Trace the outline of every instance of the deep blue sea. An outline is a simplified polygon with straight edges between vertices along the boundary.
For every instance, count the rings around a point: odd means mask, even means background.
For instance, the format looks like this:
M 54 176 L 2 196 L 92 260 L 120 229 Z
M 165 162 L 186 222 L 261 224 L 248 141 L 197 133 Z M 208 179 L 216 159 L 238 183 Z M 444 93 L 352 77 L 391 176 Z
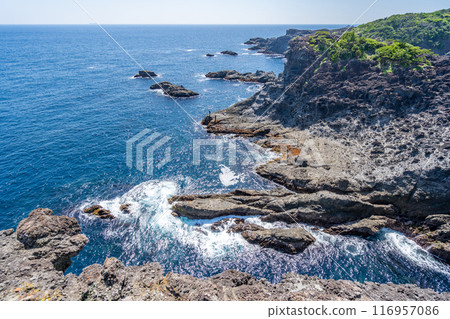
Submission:
M 268 71 L 283 72 L 284 59 L 264 56 L 248 50 L 242 43 L 252 37 L 282 36 L 288 28 L 306 28 L 341 27 L 320 25 L 308 26 L 104 26 L 138 64 L 161 75 L 156 80 L 180 84 L 201 94 L 198 98 L 178 100 L 178 104 L 158 91 L 148 90 L 153 80 L 133 79 L 140 67 L 128 56 L 96 25 L 80 26 L 0 26 L 0 229 L 13 228 L 36 207 L 48 207 L 58 213 L 77 217 L 90 242 L 67 271 L 79 273 L 83 267 L 93 263 L 102 263 L 106 257 L 118 257 L 128 266 L 157 261 L 167 270 L 201 277 L 214 275 L 226 269 L 234 268 L 277 283 L 285 272 L 295 272 L 327 278 L 400 283 L 413 283 L 440 291 L 450 291 L 450 268 L 430 256 L 411 241 L 396 232 L 385 230 L 369 241 L 355 238 L 329 236 L 316 230 L 310 230 L 318 241 L 302 254 L 290 256 L 249 244 L 238 234 L 212 233 L 207 226 L 213 221 L 193 221 L 179 220 L 171 215 L 167 198 L 173 195 L 191 193 L 228 192 L 237 188 L 261 189 L 276 186 L 254 174 L 253 168 L 256 164 L 270 159 L 273 155 L 257 148 L 250 142 L 240 139 L 236 141 L 237 162 L 230 161 L 234 143 L 229 137 L 210 137 L 198 123 L 208 112 L 220 110 L 250 96 L 259 89 L 258 85 L 212 80 L 204 78 L 206 72 L 233 69 L 243 72 Z M 153 174 L 136 169 L 134 153 L 132 168 L 126 165 L 126 141 L 146 129 L 147 135 L 160 134 L 152 143 L 165 141 L 155 152 Z M 93 204 L 100 204 L 118 216 L 114 221 L 102 221 L 82 213 L 82 209 Z M 204 57 L 206 53 L 215 53 L 232 49 L 240 54 L 236 57 L 218 55 L 212 58 Z M 203 147 L 198 160 L 194 162 L 194 143 L 212 144 Z M 125 203 L 131 204 L 132 215 L 121 214 L 119 206 Z M 223 146 L 223 156 L 212 157 L 218 144 Z M 253 221 L 261 224 L 257 216 Z

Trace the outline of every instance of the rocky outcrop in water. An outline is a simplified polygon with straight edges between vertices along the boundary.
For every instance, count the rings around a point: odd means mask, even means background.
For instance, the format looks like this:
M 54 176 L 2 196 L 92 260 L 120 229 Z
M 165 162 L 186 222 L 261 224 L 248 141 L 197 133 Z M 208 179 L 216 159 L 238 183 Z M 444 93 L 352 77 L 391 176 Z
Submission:
M 302 36 L 314 33 L 316 31 L 309 30 L 305 30 L 289 29 L 286 31 L 286 35 L 280 37 L 270 38 L 260 38 L 262 37 L 253 38 L 245 42 L 244 44 L 253 46 L 248 49 L 250 50 L 257 51 L 260 53 L 271 55 L 284 55 L 288 51 L 289 47 L 289 41 L 298 36 Z
M 236 56 L 239 54 L 233 51 L 227 50 L 224 51 L 222 51 L 221 54 L 224 55 Z
M 208 53 L 207 55 L 206 53 L 206 57 L 213 57 L 216 55 L 212 54 Z
M 277 77 L 273 72 L 267 72 L 259 70 L 254 73 L 240 73 L 234 70 L 230 71 L 228 70 L 224 70 L 226 71 L 211 72 L 205 75 L 207 78 L 218 79 L 222 79 L 232 81 L 250 82 L 261 83 L 274 82 Z
M 94 205 L 84 209 L 83 212 L 86 214 L 93 215 L 98 217 L 101 219 L 114 219 L 115 217 L 109 210 L 105 209 L 100 205 Z
M 421 289 L 414 285 L 379 284 L 368 282 L 364 284 L 340 280 L 328 280 L 294 274 L 285 274 L 281 283 L 274 285 L 263 279 L 259 280 L 246 273 L 230 270 L 209 278 L 202 279 L 170 272 L 166 274 L 158 263 L 149 263 L 139 266 L 126 267 L 122 262 L 115 258 L 107 258 L 103 265 L 97 264 L 86 267 L 79 276 L 72 274 L 63 275 L 70 263 L 70 259 L 76 256 L 89 241 L 82 233 L 76 219 L 65 216 L 55 216 L 50 209 L 39 209 L 34 211 L 20 223 L 16 231 L 12 229 L 0 231 L 0 300 L 191 300 L 371 300 L 450 300 L 450 293 L 439 294 L 429 289 Z
M 140 70 L 138 74 L 133 77 L 136 78 L 151 78 L 159 76 L 155 73 L 155 72 L 147 70 Z
M 302 252 L 310 245 L 315 242 L 314 237 L 307 231 L 300 227 L 296 227 L 294 228 L 282 229 L 278 228 L 252 231 L 243 231 L 242 236 L 249 242 L 258 244 L 264 248 L 272 248 L 276 250 L 290 254 L 296 254 Z
M 155 90 L 159 90 L 157 89 L 163 90 L 164 94 L 172 97 L 179 98 L 184 98 L 197 96 L 200 94 L 193 91 L 186 89 L 184 86 L 180 85 L 175 85 L 169 82 L 166 81 L 151 85 L 149 89 Z

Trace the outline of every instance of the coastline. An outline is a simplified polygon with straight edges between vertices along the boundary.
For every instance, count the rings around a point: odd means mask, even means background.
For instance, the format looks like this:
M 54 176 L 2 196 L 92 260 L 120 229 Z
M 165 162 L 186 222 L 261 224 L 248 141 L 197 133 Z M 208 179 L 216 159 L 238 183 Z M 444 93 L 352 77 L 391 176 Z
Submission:
M 233 215 L 256 216 L 269 223 L 281 221 L 294 226 L 300 223 L 321 227 L 324 232 L 334 235 L 369 237 L 386 227 L 399 231 L 445 262 L 449 263 L 448 229 L 450 220 L 447 209 L 449 201 L 448 186 L 448 145 L 434 134 L 448 125 L 448 85 L 449 57 L 436 57 L 432 60 L 434 69 L 428 69 L 422 74 L 406 71 L 386 76 L 373 63 L 357 61 L 338 64 L 323 63 L 290 90 L 285 90 L 316 56 L 311 52 L 290 50 L 285 71 L 281 77 L 264 85 L 255 95 L 224 110 L 213 113 L 202 121 L 208 133 L 234 135 L 252 139 L 259 145 L 279 152 L 280 158 L 257 167 L 255 172 L 283 187 L 270 190 L 236 190 L 228 194 L 192 195 L 175 196 L 170 199 L 175 213 L 183 217 L 195 219 L 208 219 Z M 127 267 L 117 259 L 108 257 L 103 265 L 96 264 L 86 267 L 79 276 L 63 273 L 71 263 L 70 258 L 75 257 L 88 242 L 75 219 L 64 216 L 54 216 L 50 210 L 40 209 L 32 212 L 17 228 L 0 232 L 3 254 L 0 293 L 1 299 L 24 300 L 450 300 L 450 294 L 420 288 L 415 285 L 364 283 L 341 280 L 323 279 L 287 273 L 279 284 L 271 284 L 263 279 L 259 280 L 248 274 L 232 270 L 204 279 L 168 272 L 166 276 L 158 263 Z M 261 233 L 261 229 L 233 218 L 243 237 Z M 275 248 L 287 246 L 273 232 L 268 238 Z M 300 39 L 292 45 L 297 49 L 303 45 Z M 268 247 L 264 237 L 259 243 L 263 248 Z M 384 120 L 384 127 L 375 124 Z M 304 241 L 305 236 L 294 240 Z

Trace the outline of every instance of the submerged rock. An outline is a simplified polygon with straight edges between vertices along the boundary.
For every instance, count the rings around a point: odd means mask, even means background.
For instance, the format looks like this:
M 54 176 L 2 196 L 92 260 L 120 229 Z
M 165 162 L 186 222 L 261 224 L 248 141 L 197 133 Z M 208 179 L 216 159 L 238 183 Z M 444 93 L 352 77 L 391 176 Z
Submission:
M 224 51 L 221 52 L 222 55 L 227 55 L 236 56 L 239 54 L 233 51 L 227 50 Z
M 153 85 L 149 88 L 153 90 L 162 89 L 164 93 L 164 94 L 172 97 L 181 98 L 197 96 L 200 94 L 190 90 L 189 90 L 180 85 L 175 85 L 169 82 L 165 81 Z
M 271 248 L 286 253 L 293 254 L 297 254 L 305 250 L 310 245 L 315 242 L 315 238 L 308 232 L 302 228 L 298 227 L 297 228 L 281 229 L 278 228 L 253 231 L 245 231 L 241 234 L 248 242 L 258 244 L 264 248 Z
M 234 70 L 230 71 L 225 71 L 211 72 L 205 75 L 206 77 L 216 79 L 221 79 L 233 81 L 250 82 L 261 83 L 274 82 L 277 77 L 273 72 L 266 72 L 259 70 L 254 73 L 240 73 Z
M 133 77 L 138 78 L 151 78 L 159 76 L 155 73 L 155 72 L 147 70 L 140 70 L 138 74 Z
M 113 219 L 116 217 L 108 210 L 103 208 L 102 206 L 98 205 L 94 205 L 84 209 L 84 213 L 87 214 L 98 216 L 101 219 Z

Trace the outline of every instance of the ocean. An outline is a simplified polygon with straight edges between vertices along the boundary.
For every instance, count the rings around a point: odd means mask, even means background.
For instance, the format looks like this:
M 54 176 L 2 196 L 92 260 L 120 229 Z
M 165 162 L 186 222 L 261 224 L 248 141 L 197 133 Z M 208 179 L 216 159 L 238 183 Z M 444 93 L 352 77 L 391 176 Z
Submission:
M 318 25 L 192 26 L 103 26 L 133 59 L 126 54 L 96 25 L 74 26 L 0 26 L 0 229 L 13 228 L 36 207 L 48 207 L 58 214 L 66 214 L 77 218 L 90 242 L 67 271 L 78 274 L 87 265 L 103 262 L 106 257 L 117 257 L 127 265 L 137 265 L 148 262 L 160 262 L 165 270 L 202 277 L 211 276 L 231 268 L 247 272 L 257 277 L 279 283 L 284 273 L 293 272 L 326 278 L 381 282 L 412 283 L 442 291 L 450 291 L 450 267 L 439 262 L 401 234 L 385 229 L 369 241 L 354 237 L 334 237 L 309 228 L 318 241 L 300 255 L 291 256 L 249 244 L 238 234 L 212 233 L 208 227 L 213 221 L 191 221 L 172 217 L 167 199 L 173 195 L 191 193 L 223 193 L 239 188 L 263 189 L 277 186 L 254 173 L 255 165 L 271 159 L 274 155 L 255 146 L 248 140 L 209 136 L 199 122 L 209 112 L 220 110 L 250 96 L 260 89 L 259 85 L 206 79 L 204 75 L 210 71 L 235 70 L 242 72 L 273 71 L 277 74 L 283 71 L 284 59 L 250 52 L 243 43 L 253 37 L 270 37 L 283 35 L 288 28 L 311 29 L 343 27 Z M 157 81 L 169 81 L 200 93 L 199 97 L 174 101 L 158 91 L 148 90 L 154 80 L 132 78 L 141 69 L 137 64 L 158 74 Z M 155 149 L 152 170 L 146 165 L 140 170 L 136 150 L 127 156 L 127 142 L 141 132 L 161 143 Z M 103 221 L 82 213 L 82 209 L 93 204 L 100 204 L 118 216 L 114 221 Z M 119 206 L 126 203 L 131 204 L 132 215 L 121 214 Z M 216 54 L 224 49 L 239 52 L 237 57 Z M 207 52 L 217 55 L 211 58 L 206 57 Z M 256 216 L 252 222 L 263 224 Z

